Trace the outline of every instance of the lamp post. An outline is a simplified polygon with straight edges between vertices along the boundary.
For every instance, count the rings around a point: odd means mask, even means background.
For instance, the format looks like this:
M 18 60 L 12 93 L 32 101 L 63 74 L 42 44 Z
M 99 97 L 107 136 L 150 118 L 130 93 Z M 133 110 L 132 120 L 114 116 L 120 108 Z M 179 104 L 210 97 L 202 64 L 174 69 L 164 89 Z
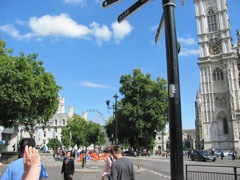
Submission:
M 171 180 L 183 180 L 184 178 L 183 168 L 182 143 L 182 126 L 181 111 L 180 88 L 179 76 L 178 59 L 178 53 L 180 50 L 180 46 L 177 41 L 176 31 L 175 14 L 174 8 L 175 8 L 174 0 L 162 0 L 162 3 L 164 11 L 165 33 L 166 44 L 167 64 L 168 80 L 169 88 L 168 86 L 169 98 L 169 117 L 170 137 L 171 171 Z
M 118 127 L 117 122 L 117 111 L 118 107 L 117 102 L 117 98 L 119 97 L 116 93 L 113 97 L 115 98 L 115 104 L 114 102 L 112 108 L 110 106 L 110 100 L 107 100 L 106 102 L 108 109 L 114 109 L 113 110 L 113 141 L 115 144 L 116 145 L 118 144 L 118 140 L 117 125 Z

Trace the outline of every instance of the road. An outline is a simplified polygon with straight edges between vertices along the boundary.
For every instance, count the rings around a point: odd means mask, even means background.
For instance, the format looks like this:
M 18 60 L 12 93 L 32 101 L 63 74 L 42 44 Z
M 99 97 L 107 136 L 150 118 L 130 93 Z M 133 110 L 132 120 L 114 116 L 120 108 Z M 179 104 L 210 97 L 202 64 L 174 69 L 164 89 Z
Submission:
M 137 158 L 133 157 L 127 157 L 133 162 L 135 171 L 135 175 L 137 180 L 144 180 L 148 179 L 155 180 L 170 180 L 170 158 L 154 157 L 149 157 L 140 157 L 140 165 L 138 170 L 137 162 Z M 104 161 L 97 161 L 99 162 L 91 161 L 87 162 L 83 169 L 82 164 L 75 159 L 76 171 L 74 178 L 76 180 L 101 180 L 101 173 L 104 167 Z M 42 160 L 45 165 L 49 175 L 49 180 L 56 180 L 63 179 L 60 173 L 61 171 L 61 162 L 57 162 L 53 161 L 52 156 L 41 155 Z M 192 161 L 184 156 L 184 170 L 186 164 L 191 165 L 206 165 L 235 166 L 239 166 L 240 159 L 237 159 L 234 161 L 229 158 L 224 158 L 222 161 L 219 157 L 215 162 L 208 162 Z M 1 169 L 2 173 L 6 169 L 7 165 L 6 163 Z M 221 168 L 220 171 L 224 171 L 224 168 Z

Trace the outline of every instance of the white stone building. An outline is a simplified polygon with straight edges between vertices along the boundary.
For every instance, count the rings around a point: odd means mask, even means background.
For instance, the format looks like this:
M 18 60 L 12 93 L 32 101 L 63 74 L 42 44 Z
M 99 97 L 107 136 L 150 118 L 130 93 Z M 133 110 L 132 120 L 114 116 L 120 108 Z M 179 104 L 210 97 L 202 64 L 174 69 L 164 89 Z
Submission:
M 61 141 L 61 137 L 62 127 L 65 127 L 67 124 L 67 120 L 73 116 L 73 108 L 71 105 L 68 109 L 68 112 L 65 112 L 64 99 L 60 97 L 59 106 L 59 107 L 55 115 L 49 120 L 44 129 L 42 125 L 37 125 L 33 128 L 35 129 L 34 138 L 36 142 L 36 145 L 42 146 L 46 145 L 49 141 L 50 139 L 55 138 Z M 13 146 L 15 145 L 17 149 L 17 144 L 19 141 L 21 137 L 25 138 L 30 136 L 28 132 L 24 131 L 24 126 L 20 125 L 16 125 L 12 128 L 7 128 L 2 131 L 2 138 L 5 142 L 4 151 L 13 151 Z
M 197 147 L 207 149 L 239 149 L 240 145 L 240 105 L 239 76 L 240 58 L 239 54 L 240 44 L 240 34 L 238 30 L 237 33 L 238 41 L 233 43 L 230 28 L 230 21 L 228 13 L 228 9 L 227 0 L 194 0 L 196 15 L 199 48 L 200 52 L 200 56 L 198 59 L 198 63 L 200 71 L 200 87 L 197 94 L 196 107 L 196 121 Z

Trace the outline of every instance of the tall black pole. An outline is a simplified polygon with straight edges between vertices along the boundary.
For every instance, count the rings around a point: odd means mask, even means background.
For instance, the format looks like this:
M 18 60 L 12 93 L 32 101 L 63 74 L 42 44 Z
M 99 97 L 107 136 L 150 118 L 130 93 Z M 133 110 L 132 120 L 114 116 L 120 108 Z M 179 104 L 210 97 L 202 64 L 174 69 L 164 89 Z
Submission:
M 117 128 L 118 125 L 117 120 L 117 108 L 118 110 L 117 103 L 117 99 L 118 97 L 116 93 L 113 97 L 115 98 L 115 143 L 117 146 L 118 142 L 118 134 L 117 130 L 118 126 Z
M 115 106 L 114 102 L 112 106 L 113 112 L 113 119 L 112 128 L 113 132 L 112 137 L 113 138 L 112 141 L 112 145 L 115 144 L 116 140 L 115 142 Z
M 180 88 L 179 78 L 178 59 L 178 50 L 179 46 L 178 46 L 176 33 L 175 16 L 175 10 L 174 12 L 175 6 L 174 0 L 163 0 L 162 3 L 164 11 L 165 33 L 166 45 L 167 67 L 168 77 L 169 109 L 169 114 L 170 142 L 170 146 L 171 168 L 171 180 L 184 180 L 183 167 L 183 159 L 182 138 L 182 130 L 181 111 Z

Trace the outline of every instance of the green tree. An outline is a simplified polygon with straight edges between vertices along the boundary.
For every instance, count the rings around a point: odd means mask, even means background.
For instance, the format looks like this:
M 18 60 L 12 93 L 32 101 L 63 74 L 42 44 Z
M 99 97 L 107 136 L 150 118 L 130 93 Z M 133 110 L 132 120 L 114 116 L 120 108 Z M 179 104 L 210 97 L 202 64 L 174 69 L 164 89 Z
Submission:
M 19 57 L 11 56 L 12 51 L 5 48 L 6 43 L 0 39 L 0 125 L 7 127 L 12 127 L 16 123 L 21 124 L 25 126 L 26 132 L 27 130 L 32 138 L 35 124 L 45 124 L 55 113 L 58 107 L 59 99 L 58 93 L 61 87 L 57 85 L 53 74 L 46 72 L 43 66 L 43 61 L 37 61 L 37 54 L 31 54 L 25 57 L 24 53 L 20 53 Z
M 72 147 L 76 145 L 79 147 L 80 146 L 88 146 L 91 144 L 97 145 L 101 145 L 105 143 L 104 133 L 101 129 L 100 125 L 91 121 L 88 121 L 76 114 L 74 114 L 72 118 L 68 120 L 66 127 L 62 128 L 62 140 L 63 144 L 67 147 Z
M 113 116 L 110 116 L 108 120 L 105 125 L 106 132 L 108 136 L 110 142 L 111 141 L 113 144 L 113 132 L 114 134 L 113 127 L 114 129 L 113 122 Z
M 52 140 L 51 138 L 47 144 L 47 147 L 50 148 L 51 148 L 55 151 L 58 149 L 56 148 L 62 147 L 62 144 L 58 139 L 54 138 Z
M 92 121 L 89 121 L 87 124 L 87 136 L 89 145 L 92 144 L 97 145 L 101 145 L 105 143 L 106 141 L 105 142 L 105 137 L 104 133 L 101 128 L 100 124 L 98 124 Z
M 118 138 L 120 143 L 128 144 L 132 147 L 136 149 L 148 148 L 148 149 L 152 148 L 155 144 L 156 131 L 161 131 L 165 126 L 167 121 L 168 101 L 167 81 L 165 79 L 158 77 L 156 81 L 152 80 L 150 75 L 148 72 L 145 76 L 140 69 L 133 69 L 133 75 L 130 74 L 121 76 L 120 81 L 121 84 L 120 93 L 124 96 L 119 104 L 120 110 L 119 108 L 117 112 L 118 122 Z
M 66 127 L 62 128 L 62 142 L 64 146 L 69 147 L 74 146 L 76 143 L 78 146 L 81 145 L 85 146 L 86 140 L 86 131 L 85 126 L 86 128 L 87 121 L 80 116 L 76 114 L 74 114 L 72 118 L 68 120 Z

